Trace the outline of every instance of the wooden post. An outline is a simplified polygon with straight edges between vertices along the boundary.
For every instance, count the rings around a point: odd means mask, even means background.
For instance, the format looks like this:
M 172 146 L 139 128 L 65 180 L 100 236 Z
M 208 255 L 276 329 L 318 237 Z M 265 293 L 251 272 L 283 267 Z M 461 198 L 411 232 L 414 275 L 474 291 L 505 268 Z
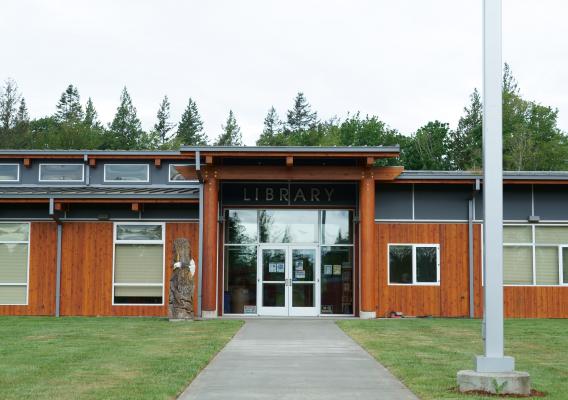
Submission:
M 375 239 L 375 228 L 374 224 L 375 204 L 375 183 L 373 173 L 370 168 L 365 168 L 360 184 L 359 201 L 360 225 L 360 279 L 361 297 L 360 318 L 367 319 L 376 318 L 378 292 L 377 294 L 377 267 L 378 269 L 377 250 L 378 244 Z
M 214 168 L 207 167 L 205 174 L 204 207 L 204 230 L 203 263 L 202 297 L 203 301 L 202 308 L 202 314 L 203 318 L 213 318 L 217 316 L 216 298 L 217 278 L 217 263 L 218 211 L 218 186 L 217 173 Z

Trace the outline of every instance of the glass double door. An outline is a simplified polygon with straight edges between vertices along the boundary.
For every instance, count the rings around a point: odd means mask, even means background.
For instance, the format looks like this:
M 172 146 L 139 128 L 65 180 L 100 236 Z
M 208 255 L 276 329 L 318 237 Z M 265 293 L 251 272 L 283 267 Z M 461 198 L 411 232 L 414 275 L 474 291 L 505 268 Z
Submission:
M 259 306 L 258 315 L 277 316 L 318 316 L 320 298 L 319 277 L 319 260 L 317 246 L 296 246 L 292 245 L 280 246 L 267 245 L 259 247 L 257 296 Z

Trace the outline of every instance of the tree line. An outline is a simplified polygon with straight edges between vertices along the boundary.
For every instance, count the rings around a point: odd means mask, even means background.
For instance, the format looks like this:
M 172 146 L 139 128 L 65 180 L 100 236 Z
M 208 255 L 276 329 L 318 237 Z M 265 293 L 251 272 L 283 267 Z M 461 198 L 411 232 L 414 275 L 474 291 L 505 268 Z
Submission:
M 171 122 L 170 103 L 166 95 L 159 105 L 155 123 L 150 130 L 144 131 L 128 91 L 124 88 L 113 120 L 106 125 L 101 122 L 91 98 L 83 106 L 77 87 L 69 85 L 61 95 L 53 115 L 35 119 L 30 119 L 25 99 L 18 90 L 16 82 L 8 78 L 0 90 L 0 147 L 12 149 L 101 149 L 142 150 L 177 149 L 181 145 L 243 145 L 241 130 L 232 109 L 218 135 L 212 141 L 206 133 L 196 102 L 191 97 L 178 123 Z M 457 170 L 480 170 L 482 158 L 482 100 L 476 88 L 472 93 L 455 128 L 451 128 L 448 123 L 436 120 L 430 121 L 408 136 L 391 127 L 375 115 L 349 114 L 343 118 L 320 119 L 302 92 L 297 94 L 284 119 L 271 106 L 264 120 L 264 128 L 255 144 L 269 146 L 371 146 L 400 144 L 401 148 L 400 160 L 383 161 L 387 164 L 404 165 L 406 169 Z M 504 168 L 508 170 L 568 170 L 568 135 L 557 127 L 558 110 L 523 98 L 509 66 L 505 63 L 503 79 L 503 124 Z

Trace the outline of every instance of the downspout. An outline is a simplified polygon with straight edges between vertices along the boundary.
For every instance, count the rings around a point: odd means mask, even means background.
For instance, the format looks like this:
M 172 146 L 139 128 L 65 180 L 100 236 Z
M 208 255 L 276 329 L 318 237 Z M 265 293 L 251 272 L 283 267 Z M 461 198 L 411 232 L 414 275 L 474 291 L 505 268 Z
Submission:
M 468 202 L 468 243 L 469 265 L 469 317 L 473 319 L 475 315 L 474 304 L 474 247 L 473 224 L 473 218 L 474 200 L 473 196 Z
M 473 222 L 475 215 L 475 195 L 480 191 L 480 180 L 476 178 L 474 189 L 468 203 L 468 236 L 469 280 L 469 316 L 471 319 L 475 318 L 475 292 L 474 281 L 475 277 L 474 240 L 474 231 Z
M 195 155 L 195 163 L 196 173 L 198 177 L 199 181 L 199 212 L 198 245 L 198 284 L 197 291 L 198 289 L 197 308 L 197 318 L 200 319 L 202 318 L 202 282 L 203 260 L 203 188 L 203 178 L 201 173 L 200 152 L 196 150 Z
M 56 252 L 56 277 L 55 312 L 55 317 L 60 317 L 60 303 L 61 277 L 62 255 L 62 224 L 55 212 L 54 202 L 54 198 L 49 198 L 49 215 L 53 218 L 57 225 Z

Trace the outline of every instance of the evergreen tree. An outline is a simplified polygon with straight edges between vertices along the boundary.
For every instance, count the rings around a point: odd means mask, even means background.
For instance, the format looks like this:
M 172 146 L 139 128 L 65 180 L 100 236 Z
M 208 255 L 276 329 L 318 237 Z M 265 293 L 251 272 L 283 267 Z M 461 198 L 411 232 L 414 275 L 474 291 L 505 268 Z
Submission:
M 185 145 L 195 146 L 206 145 L 208 140 L 207 137 L 203 131 L 203 124 L 195 101 L 190 98 L 187 106 L 183 113 L 177 130 L 175 139 L 178 145 L 184 144 Z
M 317 112 L 312 112 L 310 105 L 302 92 L 299 92 L 295 98 L 293 108 L 287 112 L 287 130 L 291 133 L 297 133 L 306 131 L 315 128 L 318 120 L 317 116 Z
M 80 100 L 78 89 L 74 86 L 71 83 L 62 94 L 56 107 L 57 110 L 54 116 L 56 121 L 62 123 L 78 123 L 83 121 L 84 116 Z
M 92 99 L 89 97 L 85 106 L 85 112 L 84 119 L 83 121 L 86 126 L 93 128 L 100 128 L 101 126 L 100 122 L 98 119 L 98 114 L 94 106 Z
M 226 123 L 223 127 L 222 125 L 223 132 L 220 134 L 215 143 L 216 146 L 242 146 L 242 137 L 241 132 L 233 112 L 230 110 Z
M 449 131 L 450 132 L 449 124 L 438 121 L 430 122 L 418 129 L 411 139 L 406 149 L 406 168 L 411 169 L 438 170 L 448 170 L 450 166 L 448 156 Z
M 284 144 L 280 135 L 282 132 L 282 124 L 276 111 L 273 105 L 268 112 L 264 120 L 264 128 L 262 133 L 256 144 L 259 146 L 275 146 Z
M 465 115 L 459 118 L 457 129 L 449 133 L 448 153 L 452 168 L 459 170 L 468 170 L 481 168 L 482 162 L 482 118 L 483 112 L 481 98 L 479 93 L 476 88 L 470 96 L 470 105 L 463 108 Z
M 167 96 L 164 96 L 157 113 L 157 121 L 154 127 L 154 132 L 158 139 L 162 145 L 166 142 L 169 133 L 173 128 L 173 124 L 169 122 L 170 114 L 170 103 Z
M 109 126 L 109 132 L 112 137 L 107 146 L 111 146 L 116 149 L 136 149 L 142 147 L 143 137 L 143 132 L 141 127 L 141 123 L 137 116 L 137 111 L 133 104 L 130 96 L 125 86 L 120 96 L 120 102 L 113 120 Z
M 15 123 L 16 125 L 24 123 L 29 123 L 29 115 L 26 104 L 25 100 L 22 96 L 15 119 Z
M 18 88 L 16 82 L 10 78 L 5 81 L 4 86 L 0 92 L 0 128 L 6 133 L 7 131 L 15 126 L 16 120 L 17 109 L 21 96 L 18 92 Z

